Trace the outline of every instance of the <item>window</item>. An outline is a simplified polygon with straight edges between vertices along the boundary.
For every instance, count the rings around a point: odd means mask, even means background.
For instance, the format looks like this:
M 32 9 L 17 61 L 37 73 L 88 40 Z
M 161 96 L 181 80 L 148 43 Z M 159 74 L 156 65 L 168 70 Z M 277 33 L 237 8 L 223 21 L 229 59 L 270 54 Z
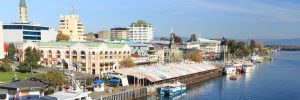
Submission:
M 23 36 L 23 39 L 26 40 L 41 40 L 41 37 L 39 36 Z
M 23 35 L 39 35 L 40 37 L 41 33 L 42 32 L 35 32 L 27 31 L 23 31 Z

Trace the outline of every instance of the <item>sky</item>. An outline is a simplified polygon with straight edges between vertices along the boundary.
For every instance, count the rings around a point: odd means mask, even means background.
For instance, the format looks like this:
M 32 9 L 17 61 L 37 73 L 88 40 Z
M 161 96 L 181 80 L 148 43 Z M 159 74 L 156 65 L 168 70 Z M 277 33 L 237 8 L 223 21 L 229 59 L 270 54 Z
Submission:
M 75 9 L 75 13 L 79 15 L 81 21 L 85 26 L 86 33 L 89 32 L 97 32 L 101 30 L 108 30 L 114 27 L 128 27 L 133 22 L 142 19 L 153 25 L 156 37 L 169 36 L 171 28 L 178 35 L 184 37 L 189 37 L 193 32 L 198 36 L 210 38 L 219 38 L 224 37 L 228 38 L 249 39 L 251 38 L 262 39 L 270 38 L 275 39 L 300 38 L 300 0 L 26 0 L 29 15 L 28 16 L 31 22 L 37 23 L 53 27 L 57 29 L 59 22 L 59 16 L 65 14 L 70 14 L 73 6 Z M 16 22 L 18 21 L 18 8 L 19 0 L 0 0 L 0 21 L 5 23 Z

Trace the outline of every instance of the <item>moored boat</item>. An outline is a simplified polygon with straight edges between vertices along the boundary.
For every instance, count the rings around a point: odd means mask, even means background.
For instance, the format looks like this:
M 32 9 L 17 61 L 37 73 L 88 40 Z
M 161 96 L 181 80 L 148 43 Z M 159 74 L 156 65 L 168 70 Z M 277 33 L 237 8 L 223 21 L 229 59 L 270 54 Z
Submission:
M 166 84 L 162 87 L 161 87 L 160 91 L 160 95 L 164 95 L 173 96 L 177 95 L 186 91 L 186 84 L 183 84 L 178 82 L 175 84 Z

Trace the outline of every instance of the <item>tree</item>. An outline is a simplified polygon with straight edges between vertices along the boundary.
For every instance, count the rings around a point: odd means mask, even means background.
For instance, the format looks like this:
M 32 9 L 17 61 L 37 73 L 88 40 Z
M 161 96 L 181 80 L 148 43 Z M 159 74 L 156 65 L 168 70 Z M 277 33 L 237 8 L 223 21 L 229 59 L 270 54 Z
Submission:
M 15 47 L 13 43 L 10 43 L 8 47 L 8 58 L 10 61 L 14 61 L 15 56 L 16 52 L 16 51 Z
M 235 54 L 240 57 L 248 56 L 250 54 L 250 50 L 246 47 L 246 43 L 242 41 L 238 42 L 237 48 L 238 46 L 238 48 Z
M 134 61 L 130 58 L 128 58 L 124 59 L 124 60 L 120 62 L 120 65 L 123 67 L 129 68 L 135 66 L 135 65 Z
M 191 37 L 187 42 L 190 42 L 197 41 L 196 36 L 195 34 L 192 34 Z
M 262 55 L 264 54 L 264 43 L 261 41 L 259 45 L 259 54 Z
M 57 35 L 56 40 L 57 41 L 69 41 L 70 37 L 71 36 L 66 35 L 61 32 Z
M 229 40 L 228 45 L 229 52 L 232 54 L 236 54 L 234 53 L 236 52 L 238 47 L 236 41 L 234 40 Z
M 40 74 L 35 77 L 40 78 L 41 78 L 45 80 L 49 85 L 50 86 L 55 88 L 55 90 L 58 86 L 62 86 L 65 82 L 65 78 L 63 74 L 56 70 L 52 70 L 48 71 L 48 72 L 44 74 Z
M 255 52 L 254 51 L 256 47 L 256 41 L 253 39 L 252 38 L 250 44 L 249 48 L 251 52 Z
M 200 51 L 193 51 L 186 54 L 186 59 L 190 59 L 188 60 L 193 61 L 200 63 L 202 60 L 202 55 L 198 52 Z
M 165 37 L 161 37 L 160 40 L 163 41 L 168 41 L 170 40 Z
M 37 49 L 33 48 L 34 49 L 30 48 L 27 48 L 25 51 L 25 58 L 23 62 L 21 62 L 19 68 L 18 66 L 18 71 L 23 72 L 29 72 L 33 70 L 31 69 L 36 69 L 40 67 L 42 67 L 38 64 L 39 60 L 40 62 L 41 54 Z
M 2 61 L 0 68 L 0 71 L 5 72 L 13 71 L 12 70 L 12 68 L 11 67 L 7 56 L 5 56 L 5 57 Z
M 175 43 L 182 43 L 182 41 L 181 37 L 177 36 L 176 33 L 171 33 L 171 35 L 170 39 L 172 40 L 173 37 Z
M 89 41 L 94 41 L 95 39 L 95 35 L 93 34 L 95 33 L 89 32 L 86 37 L 86 40 Z

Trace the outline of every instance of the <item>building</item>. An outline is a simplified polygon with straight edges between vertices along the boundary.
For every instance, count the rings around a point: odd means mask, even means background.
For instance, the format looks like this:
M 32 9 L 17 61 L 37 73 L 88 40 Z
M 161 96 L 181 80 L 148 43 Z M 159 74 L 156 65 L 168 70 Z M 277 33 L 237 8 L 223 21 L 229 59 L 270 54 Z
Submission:
M 28 23 L 28 15 L 27 6 L 25 0 L 20 0 L 19 5 L 19 22 L 22 23 Z
M 153 36 L 154 34 L 153 28 L 151 24 L 147 23 L 146 22 L 142 20 L 138 20 L 137 22 L 134 22 L 130 25 L 129 30 L 129 39 L 130 39 L 136 42 L 141 43 L 148 43 L 152 41 L 153 40 Z
M 42 96 L 44 96 L 44 90 L 46 87 L 46 85 L 42 82 L 36 81 L 26 80 L 24 81 L 16 81 L 9 84 L 8 84 L 1 86 L 0 84 L 0 93 L 8 94 L 9 96 L 9 100 L 40 100 L 38 99 Z
M 33 48 L 37 48 L 41 53 L 43 55 L 41 58 L 41 64 L 45 66 L 59 67 L 63 67 L 64 69 L 80 71 L 81 72 L 91 74 L 98 74 L 113 70 L 114 69 L 118 69 L 119 67 L 118 61 L 119 62 L 126 58 L 131 56 L 131 53 L 130 48 L 127 44 L 115 43 L 107 43 L 85 42 L 80 42 L 82 43 L 74 42 L 42 42 L 38 43 L 28 42 L 24 42 L 17 45 L 19 56 L 19 61 L 23 61 L 25 54 L 24 56 L 25 49 L 29 47 Z
M 101 31 L 98 33 L 98 37 L 96 38 L 103 39 L 110 39 L 110 36 L 109 31 Z
M 28 22 L 27 16 L 27 8 L 25 0 L 20 0 L 19 7 L 19 18 L 20 22 L 17 23 L 3 24 L 3 29 L 4 33 L 3 38 L 4 36 L 4 42 L 16 42 L 31 41 L 38 42 L 43 41 L 41 42 L 55 41 L 56 39 L 57 33 L 58 32 L 50 27 L 46 26 L 44 26 L 39 24 L 35 24 Z
M 3 39 L 4 35 L 3 37 L 4 33 L 2 28 L 3 28 L 2 22 L 0 22 L 0 59 L 3 59 L 5 57 L 4 48 L 4 39 L 3 41 L 4 37 Z
M 38 25 L 40 24 L 26 23 L 13 23 L 9 24 L 3 24 L 4 38 L 4 42 L 22 42 L 26 41 L 41 42 L 45 42 L 56 41 L 56 39 L 58 32 L 50 27 L 46 26 Z
M 128 35 L 129 33 L 128 28 L 124 28 L 118 27 L 119 28 L 114 28 L 110 29 L 110 35 L 111 39 L 128 39 Z
M 221 50 L 221 41 L 213 40 L 212 39 L 198 38 L 198 42 L 199 42 L 201 47 L 200 50 L 203 54 L 202 53 L 203 57 L 208 58 L 206 57 L 212 58 L 216 58 L 220 56 Z
M 73 12 L 72 14 L 66 15 L 62 15 L 60 16 L 59 31 L 63 34 L 70 36 L 70 41 L 86 41 L 86 39 L 84 35 L 84 27 L 80 20 L 78 15 L 75 15 Z

